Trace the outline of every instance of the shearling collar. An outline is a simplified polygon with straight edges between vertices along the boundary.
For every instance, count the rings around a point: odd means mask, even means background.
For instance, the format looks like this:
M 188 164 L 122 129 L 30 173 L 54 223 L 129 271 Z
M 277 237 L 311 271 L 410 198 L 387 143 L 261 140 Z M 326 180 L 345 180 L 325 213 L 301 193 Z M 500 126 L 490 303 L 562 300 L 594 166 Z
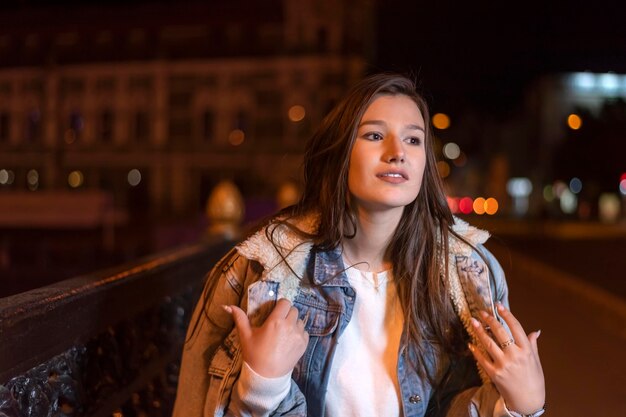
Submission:
M 281 283 L 278 296 L 293 301 L 300 285 L 300 278 L 304 275 L 313 243 L 309 240 L 304 239 L 285 225 L 271 223 L 237 246 L 238 253 L 251 260 L 258 261 L 263 267 L 262 280 L 268 280 Z M 490 236 L 488 232 L 474 227 L 462 220 L 455 217 L 455 223 L 451 229 L 474 246 L 484 243 Z M 317 229 L 319 222 L 319 214 L 311 214 L 297 219 L 290 219 L 289 222 L 301 230 L 308 233 L 314 233 Z M 451 234 L 449 238 L 450 255 L 454 256 L 459 255 L 470 256 L 472 248 Z M 272 235 L 273 243 L 268 240 L 267 234 Z

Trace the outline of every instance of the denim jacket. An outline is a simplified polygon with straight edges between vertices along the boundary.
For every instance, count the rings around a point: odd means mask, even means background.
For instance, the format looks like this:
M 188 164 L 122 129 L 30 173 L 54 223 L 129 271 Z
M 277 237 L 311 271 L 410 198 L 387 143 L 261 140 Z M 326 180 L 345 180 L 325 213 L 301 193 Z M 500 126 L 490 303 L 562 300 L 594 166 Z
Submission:
M 275 416 L 324 416 L 326 390 L 335 347 L 350 320 L 357 295 L 346 277 L 340 250 L 319 251 L 284 226 L 274 226 L 273 246 L 267 239 L 264 229 L 239 245 L 226 255 L 213 297 L 205 306 L 206 315 L 202 313 L 203 299 L 197 306 L 191 322 L 198 323 L 195 335 L 186 344 L 184 348 L 174 417 L 218 416 L 231 415 L 228 410 L 231 393 L 242 366 L 241 348 L 232 318 L 222 309 L 222 305 L 239 305 L 248 314 L 252 325 L 261 325 L 279 298 L 287 298 L 298 308 L 300 317 L 308 316 L 306 330 L 310 336 L 306 351 L 293 370 L 290 393 L 270 415 Z M 490 417 L 499 394 L 484 372 L 478 369 L 471 356 L 451 359 L 437 346 L 429 345 L 420 363 L 425 364 L 427 374 L 439 376 L 434 387 L 412 367 L 417 352 L 404 342 L 398 356 L 397 375 L 400 386 L 402 415 L 406 417 L 431 416 L 455 416 Z M 487 233 L 457 219 L 453 229 L 478 249 L 487 262 L 469 246 L 450 235 L 449 240 L 450 251 L 448 281 L 452 302 L 473 343 L 482 349 L 470 324 L 471 317 L 477 317 L 480 310 L 495 312 L 494 301 L 500 301 L 508 307 L 506 282 L 499 262 L 481 245 L 490 237 Z M 304 230 L 315 230 L 316 217 L 300 219 L 297 226 Z

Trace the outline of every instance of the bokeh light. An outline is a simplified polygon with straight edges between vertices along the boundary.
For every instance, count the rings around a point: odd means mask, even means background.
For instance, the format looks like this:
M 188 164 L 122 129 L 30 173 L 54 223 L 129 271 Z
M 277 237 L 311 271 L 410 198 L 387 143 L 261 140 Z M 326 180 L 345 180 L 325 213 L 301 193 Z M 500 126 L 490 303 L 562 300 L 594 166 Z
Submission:
M 571 179 L 569 184 L 569 188 L 572 193 L 577 194 L 581 192 L 582 190 L 582 182 L 579 178 L 575 177 Z
M 133 169 L 128 172 L 127 179 L 128 183 L 132 186 L 136 186 L 141 182 L 142 178 L 141 172 L 137 169 Z
M 453 214 L 457 214 L 459 211 L 459 202 L 458 198 L 447 196 L 447 202 L 450 209 Z
M 546 202 L 551 202 L 554 200 L 555 196 L 554 191 L 552 185 L 547 184 L 549 185 L 544 186 L 543 191 L 543 196 Z
M 459 202 L 459 211 L 464 214 L 468 214 L 472 212 L 473 208 L 473 200 L 469 197 L 463 197 Z
M 617 90 L 619 86 L 619 79 L 617 75 L 612 73 L 606 73 L 599 76 L 600 85 L 603 89 L 608 91 L 609 92 L 614 91 L 612 90 Z
M 491 197 L 486 199 L 485 204 L 485 212 L 489 215 L 494 215 L 498 212 L 499 206 L 498 202 L 495 198 Z
M 297 203 L 300 198 L 301 193 L 298 186 L 294 182 L 288 181 L 281 185 L 277 193 L 277 204 L 280 209 L 290 206 Z
M 529 195 L 532 191 L 532 185 L 531 181 L 527 178 L 523 177 L 516 177 L 510 179 L 507 183 L 507 191 L 511 196 L 516 197 L 525 197 Z
M 457 159 L 460 155 L 461 151 L 459 146 L 455 143 L 451 142 L 446 144 L 445 144 L 443 148 L 443 153 L 446 158 L 453 160 Z
M 566 188 L 561 195 L 560 200 L 560 206 L 562 211 L 567 214 L 571 214 L 575 213 L 578 205 L 577 196 L 568 189 Z
M 300 105 L 294 105 L 290 107 L 288 111 L 288 115 L 289 119 L 293 122 L 298 122 L 304 119 L 306 112 L 304 107 Z
M 65 132 L 64 139 L 65 137 L 65 141 L 67 144 L 71 144 L 75 142 L 76 138 L 76 134 L 74 130 L 72 129 L 67 129 Z
M 486 201 L 483 197 L 479 197 L 474 200 L 473 205 L 473 210 L 476 214 L 481 215 L 485 214 L 485 205 Z
M 77 188 L 83 185 L 84 179 L 84 177 L 81 171 L 75 170 L 77 171 L 72 171 L 68 176 L 68 182 L 69 186 L 73 188 Z
M 7 170 L 6 169 L 2 169 L 1 171 L 0 169 L 0 185 L 7 185 L 8 183 L 9 175 Z
M 229 133 L 228 140 L 230 144 L 234 146 L 238 146 L 242 144 L 243 143 L 245 139 L 245 135 L 243 131 L 239 129 L 234 129 Z
M 588 73 L 576 73 L 573 80 L 574 86 L 581 90 L 588 90 L 592 89 L 595 85 L 595 78 L 594 74 Z
M 606 223 L 610 223 L 615 222 L 619 218 L 620 208 L 620 201 L 617 195 L 610 193 L 601 193 L 598 203 L 599 207 L 599 216 L 601 221 Z
M 576 130 L 580 129 L 582 125 L 582 121 L 581 117 L 576 114 L 570 114 L 567 119 L 567 123 L 570 129 L 575 130 Z
M 553 189 L 554 194 L 557 198 L 561 198 L 562 194 L 567 188 L 566 184 L 564 182 L 560 181 L 556 181 L 554 184 Z
M 437 113 L 432 116 L 432 123 L 434 127 L 440 130 L 444 130 L 449 128 L 451 123 L 450 118 L 447 114 L 441 113 Z
M 33 169 L 29 170 L 26 177 L 29 190 L 34 191 L 38 189 L 39 185 L 39 174 L 37 170 Z

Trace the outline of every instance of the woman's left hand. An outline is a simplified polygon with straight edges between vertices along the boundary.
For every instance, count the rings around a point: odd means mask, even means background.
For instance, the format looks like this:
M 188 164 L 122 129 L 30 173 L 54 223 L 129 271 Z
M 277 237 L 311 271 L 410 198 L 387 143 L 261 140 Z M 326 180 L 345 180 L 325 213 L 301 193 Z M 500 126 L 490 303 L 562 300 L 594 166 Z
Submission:
M 486 348 L 487 356 L 470 344 L 470 349 L 478 362 L 490 378 L 504 399 L 508 409 L 524 414 L 530 414 L 542 408 L 545 403 L 545 385 L 543 372 L 539 357 L 537 343 L 540 332 L 533 332 L 526 336 L 524 330 L 519 322 L 510 311 L 498 302 L 497 307 L 499 315 L 503 318 L 511 330 L 512 338 L 501 324 L 492 315 L 482 312 L 481 318 L 485 325 L 490 327 L 493 339 L 487 332 L 478 320 L 472 318 L 472 324 L 481 343 Z

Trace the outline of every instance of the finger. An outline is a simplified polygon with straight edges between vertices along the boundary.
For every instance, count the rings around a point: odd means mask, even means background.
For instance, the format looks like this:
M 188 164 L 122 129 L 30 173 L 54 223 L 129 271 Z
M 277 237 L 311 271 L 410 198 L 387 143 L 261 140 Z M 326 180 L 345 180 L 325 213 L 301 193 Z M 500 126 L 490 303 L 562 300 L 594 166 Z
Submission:
M 468 342 L 468 347 L 476 360 L 479 364 L 485 371 L 492 380 L 495 373 L 495 368 L 491 361 L 479 350 L 472 344 Z
M 247 314 L 242 310 L 238 307 L 234 305 L 228 306 L 223 306 L 224 310 L 231 314 L 235 323 L 236 328 L 242 341 L 242 342 L 250 338 L 252 331 L 250 323 Z
M 286 319 L 288 322 L 292 322 L 294 323 L 298 321 L 298 319 L 299 313 L 297 308 L 293 306 L 292 306 L 289 311 L 286 317 Z
M 284 319 L 290 311 L 292 305 L 290 301 L 284 298 L 280 298 L 277 302 L 269 317 Z
M 512 333 L 514 339 L 517 345 L 526 349 L 529 345 L 528 339 L 524 330 L 520 323 L 511 312 L 502 305 L 499 301 L 496 305 L 499 315 L 504 319 Z
M 502 346 L 502 343 L 508 341 L 512 338 L 502 324 L 492 315 L 484 311 L 480 311 L 481 318 L 484 323 L 488 325 L 498 345 Z
M 471 322 L 479 341 L 486 351 L 491 357 L 495 361 L 499 361 L 503 359 L 504 355 L 502 350 L 494 340 L 491 336 L 488 335 L 486 331 L 478 320 L 472 317 Z
M 538 348 L 538 339 L 541 333 L 541 330 L 539 330 L 530 334 L 529 333 L 528 339 L 530 343 L 532 349 L 534 353 L 537 358 L 539 357 Z

